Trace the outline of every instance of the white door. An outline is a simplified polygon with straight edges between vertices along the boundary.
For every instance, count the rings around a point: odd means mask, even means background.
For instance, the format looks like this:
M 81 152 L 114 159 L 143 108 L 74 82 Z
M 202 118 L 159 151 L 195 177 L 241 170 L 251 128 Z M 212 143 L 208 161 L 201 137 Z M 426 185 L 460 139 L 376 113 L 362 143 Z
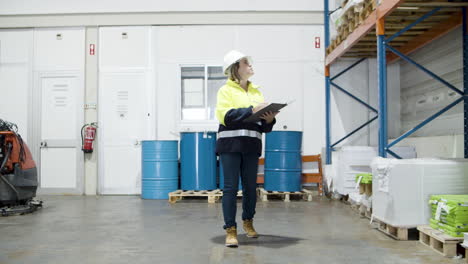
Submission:
M 33 68 L 34 76 L 32 96 L 33 100 L 32 126 L 34 141 L 32 152 L 37 153 L 38 158 L 37 162 L 39 174 L 39 194 L 83 194 L 83 172 L 84 156 L 81 150 L 81 139 L 80 130 L 84 120 L 84 76 L 85 54 L 85 28 L 42 28 L 34 30 L 33 48 L 34 52 Z
M 83 190 L 82 173 L 83 155 L 80 148 L 81 144 L 80 132 L 83 113 L 82 106 L 82 93 L 80 87 L 82 87 L 82 78 L 76 74 L 61 74 L 47 75 L 40 76 L 39 81 L 41 93 L 40 130 L 41 145 L 40 150 L 40 193 L 53 194 L 82 194 Z
M 136 26 L 134 27 L 101 27 L 99 33 L 99 100 L 98 134 L 99 144 L 99 194 L 121 194 L 132 195 L 141 193 L 141 139 L 154 139 L 154 109 L 154 92 L 151 47 L 151 28 L 147 26 Z
M 118 73 L 102 73 L 100 77 L 99 90 L 99 103 L 100 107 L 99 122 L 99 137 L 101 145 L 100 174 L 100 194 L 141 194 L 141 141 L 145 136 L 147 128 L 146 125 L 148 114 L 146 110 L 146 74 L 143 72 L 128 73 L 130 72 Z

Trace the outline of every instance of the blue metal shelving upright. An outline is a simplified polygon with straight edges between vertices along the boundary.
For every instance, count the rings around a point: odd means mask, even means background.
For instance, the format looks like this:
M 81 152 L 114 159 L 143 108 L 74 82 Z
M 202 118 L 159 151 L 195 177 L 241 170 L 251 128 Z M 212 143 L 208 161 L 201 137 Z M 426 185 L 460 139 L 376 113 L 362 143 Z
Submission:
M 467 9 L 468 8 L 464 7 L 462 13 L 463 11 L 463 21 L 462 19 L 463 27 L 462 31 L 463 37 L 463 72 L 464 76 L 463 80 L 464 88 L 464 145 L 464 158 L 468 158 L 468 28 Z
M 331 116 L 330 97 L 330 79 L 329 68 L 327 65 L 325 68 L 325 104 L 326 136 L 326 164 L 331 164 L 331 134 L 331 127 L 330 120 Z M 325 51 L 329 47 L 330 43 L 329 22 L 329 4 L 328 0 L 324 0 L 324 27 Z

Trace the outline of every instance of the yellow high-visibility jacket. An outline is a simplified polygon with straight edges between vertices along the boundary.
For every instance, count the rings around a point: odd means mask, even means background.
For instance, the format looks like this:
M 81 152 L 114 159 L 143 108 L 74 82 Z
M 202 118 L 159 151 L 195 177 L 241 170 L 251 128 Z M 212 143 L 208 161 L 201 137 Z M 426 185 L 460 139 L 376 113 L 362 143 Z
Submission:
M 263 95 L 259 89 L 259 86 L 249 83 L 248 92 L 243 89 L 239 84 L 231 80 L 228 80 L 225 85 L 220 88 L 217 95 L 216 116 L 221 125 L 226 125 L 225 120 L 225 116 L 228 111 L 232 109 L 239 108 L 247 108 L 251 106 L 256 107 L 259 103 L 263 103 L 264 99 Z
M 258 86 L 249 82 L 248 91 L 246 91 L 237 83 L 229 79 L 224 86 L 220 88 L 217 95 L 216 116 L 220 124 L 218 131 L 218 137 L 216 149 L 216 153 L 229 152 L 256 152 L 261 156 L 261 134 L 270 132 L 276 120 L 269 124 L 263 120 L 256 123 L 247 122 L 243 122 L 244 119 L 252 115 L 252 109 L 260 103 L 264 102 L 264 98 Z

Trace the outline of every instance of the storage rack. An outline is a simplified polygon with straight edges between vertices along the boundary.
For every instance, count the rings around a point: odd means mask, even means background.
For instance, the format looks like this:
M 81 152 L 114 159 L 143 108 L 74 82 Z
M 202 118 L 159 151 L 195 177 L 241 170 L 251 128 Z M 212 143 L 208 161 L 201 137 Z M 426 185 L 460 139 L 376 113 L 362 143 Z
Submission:
M 412 0 L 380 0 L 380 3 L 370 15 L 337 45 L 330 50 L 330 40 L 329 19 L 330 15 L 329 0 L 324 0 L 325 45 L 327 52 L 325 59 L 326 138 L 326 164 L 331 164 L 331 153 L 335 146 L 378 118 L 379 136 L 378 142 L 379 156 L 386 157 L 387 153 L 399 159 L 400 157 L 390 149 L 395 145 L 459 103 L 464 102 L 464 157 L 468 159 L 468 51 L 467 12 L 468 2 L 460 0 L 438 0 L 434 1 Z M 402 59 L 415 66 L 460 95 L 456 100 L 402 135 L 389 144 L 387 132 L 388 128 L 387 109 L 387 64 L 397 61 L 398 59 Z M 460 26 L 461 24 L 463 28 L 463 90 L 458 89 L 421 65 L 409 58 L 408 54 L 420 48 Z M 377 115 L 333 144 L 331 142 L 331 125 L 330 120 L 331 116 L 330 93 L 331 85 L 373 111 Z M 343 88 L 337 85 L 333 81 L 369 57 L 377 57 L 378 73 L 378 109 L 375 109 Z M 330 66 L 341 57 L 359 58 L 356 62 L 334 76 L 330 76 Z M 387 38 L 386 34 L 392 35 Z

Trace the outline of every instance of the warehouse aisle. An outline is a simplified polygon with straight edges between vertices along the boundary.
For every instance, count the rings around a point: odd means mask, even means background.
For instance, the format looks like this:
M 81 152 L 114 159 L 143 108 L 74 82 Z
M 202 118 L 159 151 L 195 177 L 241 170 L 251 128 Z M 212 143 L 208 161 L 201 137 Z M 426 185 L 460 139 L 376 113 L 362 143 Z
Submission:
M 346 205 L 340 202 L 326 200 L 310 202 L 294 201 L 288 204 L 281 201 L 258 202 L 255 226 L 261 235 L 260 239 L 248 239 L 240 229 L 240 247 L 236 249 L 224 247 L 224 233 L 221 228 L 222 222 L 221 204 L 207 204 L 205 200 L 194 200 L 170 205 L 166 201 L 142 200 L 136 196 L 106 196 L 96 197 L 74 196 L 46 196 L 41 198 L 45 203 L 45 208 L 31 215 L 0 218 L 0 263 L 68 263 L 252 263 L 409 263 L 413 264 L 448 263 L 464 263 L 464 259 L 456 260 L 444 258 L 416 241 L 396 241 L 369 227 L 368 219 L 362 219 Z

